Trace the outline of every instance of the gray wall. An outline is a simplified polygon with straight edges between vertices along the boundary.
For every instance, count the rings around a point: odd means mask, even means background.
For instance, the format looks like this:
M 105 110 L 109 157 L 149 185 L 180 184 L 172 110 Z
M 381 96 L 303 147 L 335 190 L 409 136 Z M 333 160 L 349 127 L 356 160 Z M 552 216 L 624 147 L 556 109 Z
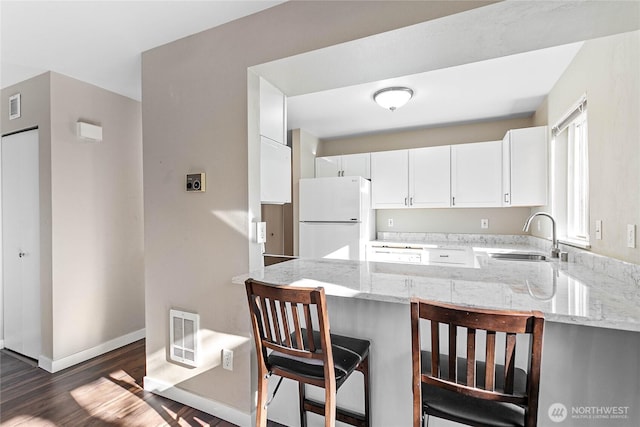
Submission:
M 288 2 L 265 11 L 143 53 L 142 59 L 144 154 L 146 327 L 147 337 L 147 377 L 248 414 L 253 410 L 254 402 L 250 357 L 252 349 L 244 288 L 230 283 L 233 276 L 246 273 L 259 257 L 259 247 L 251 242 L 250 223 L 259 219 L 259 170 L 256 165 L 259 154 L 255 108 L 256 78 L 246 71 L 250 66 L 428 20 L 466 9 L 482 6 L 480 2 Z M 200 313 L 204 343 L 200 368 L 187 369 L 167 361 L 168 311 L 173 306 Z M 183 190 L 184 175 L 192 171 L 207 172 L 207 193 L 187 194 Z M 234 349 L 234 371 L 225 371 L 219 366 L 222 348 Z
M 42 356 L 52 365 L 64 359 L 73 360 L 83 351 L 99 348 L 107 342 L 144 329 L 144 314 L 141 107 L 139 102 L 56 73 L 46 73 L 2 90 L 2 134 L 38 125 L 40 132 L 41 288 L 42 323 Z M 76 137 L 76 122 L 80 119 L 103 126 L 103 141 L 90 143 Z M 8 97 L 17 92 L 22 93 L 22 115 L 18 120 L 6 121 Z
M 140 102 L 56 73 L 51 73 L 51 157 L 52 229 L 53 334 L 54 338 L 53 361 L 58 360 L 144 328 L 144 276 L 142 173 L 142 150 L 141 107 Z M 77 138 L 75 126 L 79 119 L 103 126 L 103 141 L 89 142 Z
M 535 122 L 553 126 L 562 116 L 584 93 L 588 97 L 588 111 L 590 226 L 591 243 L 593 252 L 630 262 L 640 264 L 640 240 L 636 236 L 636 248 L 626 248 L 626 224 L 634 224 L 640 228 L 640 105 L 640 31 L 636 31 L 587 41 L 550 93 L 545 104 L 536 112 Z M 598 218 L 603 221 L 602 240 L 595 240 L 595 222 Z M 551 235 L 546 223 L 541 236 Z M 553 206 L 543 208 L 552 211 Z

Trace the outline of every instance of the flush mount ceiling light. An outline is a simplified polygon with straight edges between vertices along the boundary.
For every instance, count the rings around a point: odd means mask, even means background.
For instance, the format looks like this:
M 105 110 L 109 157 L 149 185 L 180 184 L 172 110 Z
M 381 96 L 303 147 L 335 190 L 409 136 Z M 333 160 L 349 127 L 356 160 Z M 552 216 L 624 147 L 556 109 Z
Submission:
M 374 101 L 379 105 L 384 108 L 394 111 L 407 103 L 413 95 L 413 91 L 406 87 L 389 87 L 376 91 L 373 95 Z

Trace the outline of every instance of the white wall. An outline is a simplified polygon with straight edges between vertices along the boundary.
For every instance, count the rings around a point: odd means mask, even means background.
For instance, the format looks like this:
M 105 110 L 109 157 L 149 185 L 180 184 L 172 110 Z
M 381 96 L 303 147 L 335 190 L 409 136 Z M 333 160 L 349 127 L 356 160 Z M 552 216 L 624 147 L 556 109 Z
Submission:
M 635 31 L 587 41 L 550 93 L 545 104 L 537 111 L 535 119 L 537 123 L 554 125 L 562 116 L 583 94 L 587 94 L 588 106 L 589 172 L 590 190 L 590 233 L 593 252 L 630 262 L 640 264 L 640 240 L 636 239 L 636 248 L 626 248 L 626 224 L 640 225 L 640 118 L 640 31 Z M 597 219 L 603 220 L 603 240 L 595 240 L 594 226 Z M 541 236 L 548 236 L 551 232 L 546 224 Z M 553 210 L 551 205 L 544 209 Z

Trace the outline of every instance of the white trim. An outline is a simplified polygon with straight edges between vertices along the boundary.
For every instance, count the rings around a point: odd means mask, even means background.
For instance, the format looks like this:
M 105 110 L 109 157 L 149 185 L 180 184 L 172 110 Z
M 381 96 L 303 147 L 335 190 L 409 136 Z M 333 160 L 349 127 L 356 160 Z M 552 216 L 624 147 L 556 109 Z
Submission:
M 251 414 L 243 412 L 219 402 L 211 400 L 174 386 L 161 380 L 155 379 L 145 375 L 143 383 L 145 390 L 161 396 L 189 406 L 207 413 L 242 427 L 250 427 L 252 424 L 252 418 Z
M 38 366 L 43 369 L 51 373 L 54 373 L 83 362 L 95 357 L 145 338 L 145 328 L 139 330 L 116 338 L 89 349 L 85 350 L 57 360 L 53 360 L 41 355 L 38 361 Z
M 4 340 L 2 339 L 0 339 L 0 350 L 3 349 L 4 349 Z

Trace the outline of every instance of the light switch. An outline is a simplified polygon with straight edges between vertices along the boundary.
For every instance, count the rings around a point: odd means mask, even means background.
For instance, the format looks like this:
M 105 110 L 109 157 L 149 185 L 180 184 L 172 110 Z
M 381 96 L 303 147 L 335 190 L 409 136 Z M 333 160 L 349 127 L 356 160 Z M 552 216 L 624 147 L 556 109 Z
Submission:
M 265 243 L 266 241 L 266 222 L 257 222 L 256 225 L 256 243 Z
M 628 224 L 627 227 L 627 247 L 631 248 L 635 248 L 636 247 L 635 243 L 636 237 L 635 224 Z
M 595 236 L 596 240 L 602 240 L 602 220 L 596 220 L 595 223 Z

